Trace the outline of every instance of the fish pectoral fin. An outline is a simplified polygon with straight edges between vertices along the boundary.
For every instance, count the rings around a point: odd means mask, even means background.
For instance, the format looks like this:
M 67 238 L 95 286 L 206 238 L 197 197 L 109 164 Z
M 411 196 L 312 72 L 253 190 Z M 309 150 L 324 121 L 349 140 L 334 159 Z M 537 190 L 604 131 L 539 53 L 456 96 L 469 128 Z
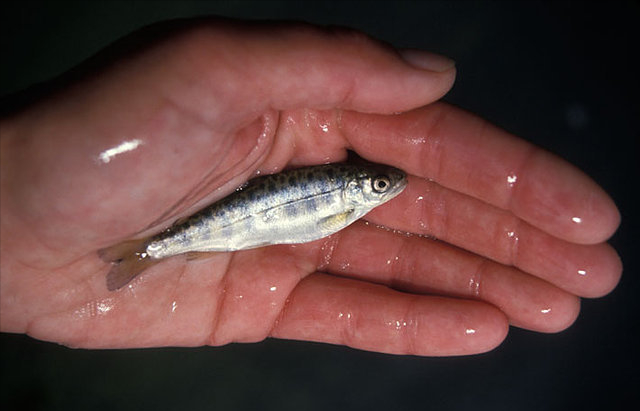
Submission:
M 339 230 L 345 227 L 348 223 L 350 218 L 354 213 L 354 208 L 345 212 L 337 214 L 324 218 L 319 221 L 318 225 L 321 229 L 334 232 Z

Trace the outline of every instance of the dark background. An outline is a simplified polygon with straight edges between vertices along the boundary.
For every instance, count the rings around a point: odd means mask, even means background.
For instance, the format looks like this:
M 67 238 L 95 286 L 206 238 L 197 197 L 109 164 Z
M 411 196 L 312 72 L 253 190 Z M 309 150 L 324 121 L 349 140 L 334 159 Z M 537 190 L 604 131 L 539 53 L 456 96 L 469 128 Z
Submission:
M 611 241 L 621 254 L 626 269 L 619 287 L 604 299 L 584 300 L 581 314 L 574 326 L 560 334 L 544 335 L 513 328 L 504 344 L 485 355 L 453 358 L 424 358 L 367 353 L 330 345 L 271 340 L 256 344 L 234 344 L 222 347 L 97 351 L 73 350 L 18 335 L 0 334 L 0 404 L 16 409 L 142 409 L 308 409 L 431 409 L 476 410 L 622 409 L 638 400 L 638 326 L 638 240 L 637 202 L 640 107 L 638 101 L 640 67 L 632 61 L 638 56 L 639 2 L 601 3 L 563 2 L 286 2 L 282 1 L 164 2 L 15 2 L 0 2 L 1 26 L 0 97 L 61 74 L 120 37 L 146 24 L 171 18 L 211 14 L 252 19 L 292 19 L 357 28 L 400 47 L 423 48 L 449 55 L 457 61 L 458 81 L 445 100 L 482 115 L 502 127 L 556 153 L 585 170 L 613 196 L 622 211 L 622 226 Z

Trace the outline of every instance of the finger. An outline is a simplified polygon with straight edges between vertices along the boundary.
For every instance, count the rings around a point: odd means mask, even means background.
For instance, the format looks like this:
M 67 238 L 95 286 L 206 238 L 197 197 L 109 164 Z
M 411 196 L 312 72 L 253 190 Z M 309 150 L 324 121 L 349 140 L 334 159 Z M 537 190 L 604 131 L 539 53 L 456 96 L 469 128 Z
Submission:
M 548 282 L 527 274 L 517 269 L 499 264 L 436 240 L 396 233 L 368 224 L 360 223 L 352 226 L 333 237 L 323 246 L 317 246 L 319 270 L 338 275 L 383 284 L 402 291 L 421 294 L 433 294 L 482 300 L 495 306 L 505 313 L 512 325 L 540 332 L 555 332 L 563 330 L 573 323 L 579 312 L 579 299 L 574 295 L 562 290 Z
M 395 291 L 383 286 L 319 274 L 314 274 L 301 281 L 291 294 L 283 311 L 271 333 L 272 337 L 324 342 L 345 345 L 355 348 L 388 353 L 433 356 L 462 355 L 485 352 L 494 348 L 505 338 L 508 329 L 506 320 L 501 312 L 492 306 L 479 302 L 405 294 Z
M 342 132 L 355 150 L 373 161 L 380 161 L 396 165 L 417 176 L 429 178 L 448 188 L 470 195 L 513 213 L 530 224 L 567 241 L 593 244 L 605 241 L 619 225 L 619 214 L 613 202 L 598 185 L 581 172 L 566 162 L 520 139 L 514 137 L 481 119 L 450 105 L 439 103 L 418 110 L 395 116 L 368 115 L 349 112 L 342 115 Z
M 511 213 L 424 179 L 410 176 L 408 187 L 395 200 L 376 209 L 366 216 L 366 220 L 404 231 L 432 236 L 503 264 L 516 266 L 523 271 L 538 277 L 574 294 L 586 297 L 599 297 L 611 291 L 619 281 L 622 269 L 618 255 L 608 244 L 580 245 L 556 238 L 522 221 Z
M 246 110 L 272 108 L 280 110 L 304 107 L 317 109 L 338 107 L 363 112 L 392 113 L 418 107 L 438 99 L 450 89 L 455 76 L 454 63 L 448 58 L 430 53 L 413 50 L 398 51 L 358 31 L 342 28 L 321 28 L 306 24 L 257 24 L 212 20 L 191 30 L 186 39 L 193 50 L 192 62 L 201 65 L 197 70 L 205 76 L 197 82 L 212 90 L 211 97 L 215 107 L 220 107 L 219 99 L 224 97 L 225 105 Z M 228 82 L 220 83 L 220 77 L 226 78 Z

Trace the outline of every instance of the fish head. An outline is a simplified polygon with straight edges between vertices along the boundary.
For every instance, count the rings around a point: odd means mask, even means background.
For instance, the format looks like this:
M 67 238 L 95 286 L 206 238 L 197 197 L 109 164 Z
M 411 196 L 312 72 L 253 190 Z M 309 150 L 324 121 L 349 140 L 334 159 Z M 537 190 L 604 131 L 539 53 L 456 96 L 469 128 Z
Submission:
M 379 165 L 364 167 L 358 170 L 357 177 L 350 184 L 352 188 L 346 193 L 352 203 L 357 206 L 368 209 L 371 209 L 388 201 L 400 194 L 405 188 L 407 184 L 407 178 L 406 173 L 399 169 L 389 166 Z

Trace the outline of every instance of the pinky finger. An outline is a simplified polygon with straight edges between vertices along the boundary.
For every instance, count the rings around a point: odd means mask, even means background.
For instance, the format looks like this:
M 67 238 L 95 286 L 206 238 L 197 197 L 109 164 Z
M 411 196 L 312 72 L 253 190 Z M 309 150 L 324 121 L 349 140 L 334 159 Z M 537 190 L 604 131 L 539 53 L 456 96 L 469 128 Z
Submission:
M 495 307 L 482 302 L 402 293 L 380 285 L 315 273 L 306 278 L 294 289 L 271 334 L 271 337 L 322 342 L 344 345 L 359 349 L 396 354 L 406 354 L 426 356 L 446 356 L 482 353 L 493 349 L 503 341 L 508 331 L 508 321 L 504 314 Z

